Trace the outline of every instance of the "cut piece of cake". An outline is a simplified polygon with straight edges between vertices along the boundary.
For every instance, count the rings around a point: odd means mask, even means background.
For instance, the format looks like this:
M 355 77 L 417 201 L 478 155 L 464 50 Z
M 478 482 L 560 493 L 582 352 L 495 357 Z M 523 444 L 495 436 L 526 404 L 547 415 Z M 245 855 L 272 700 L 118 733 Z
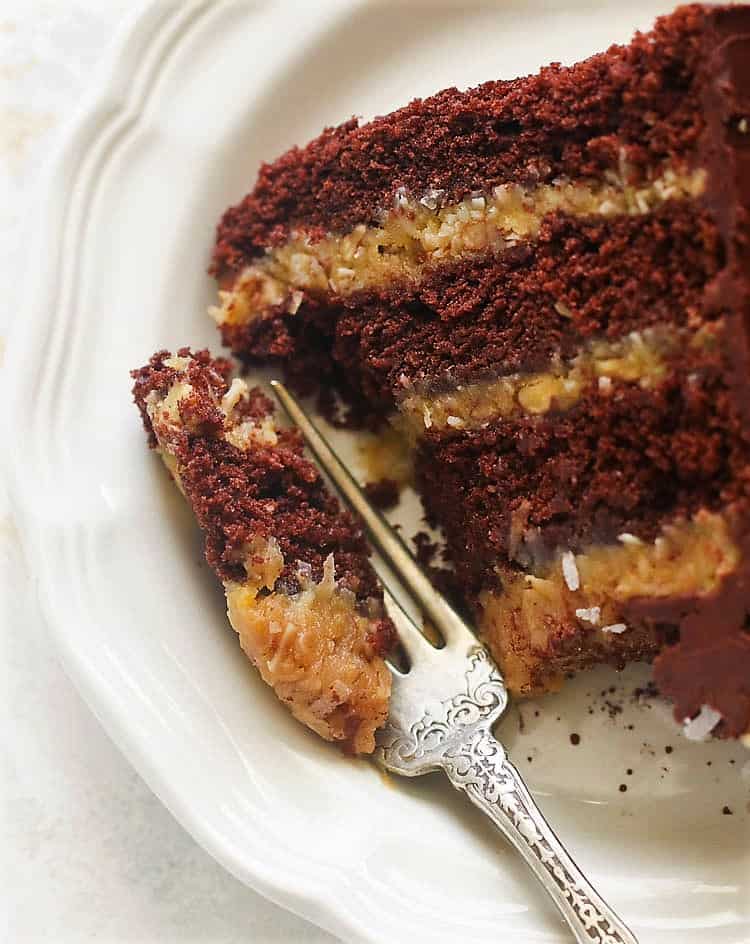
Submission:
M 480 628 L 516 694 L 558 687 L 565 674 L 594 663 L 656 657 L 656 679 L 682 720 L 713 710 L 715 734 L 737 737 L 750 730 L 750 441 L 748 432 L 750 357 L 750 6 L 693 6 L 659 19 L 651 32 L 571 67 L 549 66 L 535 76 L 440 93 L 361 126 L 353 120 L 263 166 L 253 192 L 225 213 L 218 228 L 213 267 L 221 291 L 213 313 L 226 344 L 249 363 L 282 363 L 290 380 L 303 388 L 336 386 L 370 424 L 387 417 L 404 432 L 415 454 L 417 483 L 429 516 L 445 532 L 449 555 Z
M 244 651 L 296 718 L 326 739 L 341 742 L 350 752 L 369 753 L 374 749 L 374 732 L 386 721 L 391 677 L 383 658 L 394 641 L 394 628 L 384 612 L 382 593 L 368 559 L 368 551 L 360 528 L 326 489 L 315 466 L 304 456 L 299 433 L 276 426 L 269 399 L 239 378 L 230 381 L 230 362 L 185 348 L 173 356 L 164 350 L 154 355 L 146 366 L 133 372 L 135 398 L 150 438 L 190 505 L 204 534 L 206 559 L 224 585 L 230 622 L 238 634 Z

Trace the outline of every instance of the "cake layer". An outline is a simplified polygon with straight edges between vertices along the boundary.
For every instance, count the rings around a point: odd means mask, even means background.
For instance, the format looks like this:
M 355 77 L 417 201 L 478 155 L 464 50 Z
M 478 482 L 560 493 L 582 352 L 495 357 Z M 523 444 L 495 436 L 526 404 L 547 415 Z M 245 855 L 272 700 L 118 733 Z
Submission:
M 732 514 L 700 511 L 691 519 L 679 517 L 664 525 L 653 541 L 646 542 L 631 534 L 621 534 L 618 544 L 589 546 L 576 553 L 565 551 L 531 573 L 505 568 L 499 568 L 500 587 L 480 593 L 478 610 L 480 630 L 505 673 L 510 686 L 524 694 L 558 688 L 566 672 L 604 661 L 619 664 L 634 658 L 652 658 L 669 638 L 670 631 L 679 632 L 679 619 L 668 622 L 660 618 L 662 601 L 690 601 L 694 607 L 706 606 L 724 595 L 727 581 L 739 572 L 743 556 L 732 529 Z
M 717 275 L 723 262 L 723 249 L 711 217 L 690 205 L 676 203 L 643 218 L 621 217 L 609 220 L 552 215 L 544 220 L 536 242 L 522 244 L 498 257 L 491 253 L 438 268 L 418 286 L 404 283 L 332 302 L 304 301 L 296 315 L 221 327 L 225 343 L 249 361 L 281 361 L 299 387 L 312 377 L 331 382 L 388 411 L 410 386 L 436 390 L 480 377 L 544 368 L 556 357 L 571 359 L 590 338 L 613 338 L 653 325 L 699 326 L 706 285 Z M 720 317 L 720 309 L 705 316 Z
M 531 188 L 505 184 L 486 194 L 477 193 L 458 204 L 440 205 L 441 195 L 436 190 L 418 200 L 398 192 L 393 209 L 384 212 L 378 226 L 360 225 L 345 235 L 329 235 L 313 241 L 304 230 L 296 229 L 284 245 L 268 250 L 262 258 L 243 268 L 229 290 L 220 291 L 220 305 L 210 310 L 218 325 L 240 325 L 281 311 L 294 316 L 305 297 L 345 296 L 389 284 L 419 282 L 437 266 L 486 252 L 499 255 L 523 241 L 533 241 L 538 237 L 543 220 L 553 212 L 571 217 L 645 216 L 666 203 L 694 199 L 704 193 L 705 171 L 669 169 L 636 187 L 628 185 L 624 167 L 619 176 L 609 172 L 613 180 L 556 181 Z
M 256 537 L 275 538 L 285 562 L 278 580 L 289 591 L 299 588 L 298 565 L 303 562 L 314 580 L 322 579 L 324 559 L 335 550 L 338 580 L 361 600 L 382 595 L 368 559 L 368 550 L 361 529 L 325 487 L 315 466 L 304 457 L 300 437 L 294 430 L 277 428 L 272 416 L 270 401 L 256 389 L 251 391 L 237 378 L 222 400 L 231 421 L 228 425 L 214 401 L 222 397 L 220 383 L 207 372 L 230 369 L 226 361 L 185 361 L 189 354 L 170 359 L 159 355 L 160 360 L 150 366 L 144 380 L 149 386 L 171 384 L 165 399 L 166 409 L 195 412 L 194 425 L 203 435 L 190 441 L 188 450 L 181 453 L 179 478 L 205 535 L 206 559 L 222 581 L 243 579 L 242 549 Z M 196 380 L 185 381 L 173 379 L 186 371 L 200 372 Z M 146 394 L 137 386 L 136 397 L 145 404 Z M 202 398 L 196 402 L 192 396 L 196 387 Z M 144 405 L 146 424 L 154 428 Z
M 748 504 L 725 509 L 722 513 L 699 512 L 691 519 L 679 518 L 664 527 L 651 543 L 624 534 L 620 545 L 593 547 L 575 555 L 568 553 L 551 562 L 542 576 L 507 570 L 501 574 L 502 589 L 482 593 L 476 612 L 483 637 L 503 669 L 509 686 L 518 693 L 530 694 L 557 689 L 566 674 L 604 661 L 620 666 L 633 659 L 655 659 L 655 680 L 661 691 L 674 699 L 675 716 L 681 721 L 709 713 L 713 722 L 704 733 L 743 738 L 750 745 L 750 634 L 747 623 L 747 603 L 750 586 L 750 546 L 747 539 Z
M 684 368 L 687 359 L 696 368 L 704 365 L 701 351 L 720 346 L 723 325 L 719 322 L 696 331 L 672 326 L 660 326 L 632 332 L 614 340 L 601 339 L 589 342 L 570 360 L 555 358 L 542 370 L 513 374 L 457 385 L 445 392 L 433 393 L 408 390 L 399 404 L 399 413 L 392 421 L 411 438 L 416 439 L 427 429 L 459 429 L 476 430 L 486 428 L 496 420 L 520 415 L 531 416 L 568 410 L 588 394 L 598 391 L 600 396 L 618 395 L 614 388 L 621 384 L 636 384 L 645 390 L 658 387 L 678 365 Z
M 416 482 L 429 514 L 443 529 L 462 584 L 470 595 L 479 591 L 498 561 L 508 559 L 526 565 L 543 563 L 559 548 L 577 549 L 593 542 L 612 542 L 623 531 L 651 538 L 664 520 L 676 515 L 689 515 L 701 508 L 714 509 L 745 494 L 749 447 L 730 392 L 723 383 L 720 363 L 703 353 L 650 390 L 634 384 L 614 385 L 606 392 L 595 386 L 566 412 L 541 415 L 520 415 L 495 421 L 484 429 L 424 429 L 416 451 Z
M 304 148 L 294 148 L 272 164 L 262 166 L 254 191 L 226 213 L 218 229 L 214 261 L 216 273 L 238 272 L 248 261 L 287 241 L 297 228 L 315 238 L 350 232 L 358 225 L 377 225 L 400 191 L 427 200 L 437 190 L 448 204 L 456 205 L 477 190 L 487 193 L 502 185 L 539 186 L 564 178 L 602 179 L 606 170 L 618 171 L 624 153 L 634 184 L 675 156 L 693 153 L 705 126 L 701 95 L 703 78 L 717 35 L 743 17 L 731 9 L 691 6 L 659 20 L 651 34 L 637 35 L 633 42 L 570 67 L 554 65 L 521 80 L 490 82 L 464 93 L 452 88 L 359 127 L 354 120 L 327 131 Z
M 371 567 L 361 530 L 326 489 L 314 465 L 304 457 L 299 434 L 276 426 L 269 402 L 258 389 L 250 390 L 240 378 L 229 383 L 230 364 L 184 348 L 175 357 L 160 351 L 145 367 L 134 372 L 134 395 L 149 436 L 191 506 L 204 534 L 206 558 L 224 585 L 230 621 L 237 632 L 242 646 L 265 680 L 299 720 L 325 738 L 342 742 L 348 749 L 360 753 L 374 750 L 374 731 L 386 721 L 391 678 L 383 657 L 394 641 L 394 628 L 383 611 L 382 593 Z

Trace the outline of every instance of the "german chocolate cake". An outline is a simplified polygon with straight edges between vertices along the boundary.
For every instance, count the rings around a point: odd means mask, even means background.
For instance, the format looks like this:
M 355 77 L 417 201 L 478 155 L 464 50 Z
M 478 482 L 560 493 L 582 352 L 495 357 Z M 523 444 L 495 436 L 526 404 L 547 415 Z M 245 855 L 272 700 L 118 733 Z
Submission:
M 218 228 L 212 268 L 221 289 L 213 314 L 226 345 L 247 364 L 279 364 L 300 390 L 338 391 L 361 422 L 395 424 L 413 449 L 416 483 L 430 520 L 444 530 L 450 562 L 480 630 L 517 695 L 555 689 L 566 674 L 596 663 L 654 658 L 656 684 L 674 701 L 676 716 L 724 736 L 741 736 L 750 730 L 750 478 L 748 320 L 750 316 L 750 6 L 690 6 L 658 20 L 651 32 L 571 67 L 551 65 L 535 76 L 440 93 L 361 126 L 353 119 L 262 167 L 253 191 L 225 213 Z

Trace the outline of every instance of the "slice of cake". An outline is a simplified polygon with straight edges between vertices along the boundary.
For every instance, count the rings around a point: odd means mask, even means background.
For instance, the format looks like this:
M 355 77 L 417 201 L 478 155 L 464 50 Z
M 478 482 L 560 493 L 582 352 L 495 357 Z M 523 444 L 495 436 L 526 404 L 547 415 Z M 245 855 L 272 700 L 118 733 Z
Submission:
M 229 382 L 230 362 L 184 348 L 174 356 L 165 351 L 155 354 L 144 368 L 133 371 L 135 396 L 152 446 L 156 448 L 191 507 L 204 534 L 206 559 L 224 585 L 229 618 L 248 657 L 297 719 L 328 740 L 339 741 L 351 752 L 368 753 L 374 749 L 374 732 L 386 721 L 391 677 L 383 658 L 394 640 L 394 629 L 383 609 L 383 601 L 360 528 L 327 491 L 315 466 L 304 457 L 299 434 L 276 426 L 268 398 L 239 378 Z
M 336 388 L 369 423 L 388 418 L 402 431 L 414 452 L 417 483 L 430 519 L 442 527 L 461 588 L 513 691 L 522 694 L 554 689 L 566 674 L 594 663 L 656 657 L 655 678 L 682 720 L 700 716 L 721 736 L 739 736 L 750 730 L 750 537 L 748 408 L 750 279 L 750 8 L 692 6 L 658 20 L 652 32 L 567 69 L 555 64 L 528 78 L 488 83 L 465 93 L 452 88 L 361 126 L 354 119 L 262 167 L 254 191 L 223 214 L 212 264 L 221 289 L 213 314 L 226 344 L 248 363 L 280 363 L 298 387 Z

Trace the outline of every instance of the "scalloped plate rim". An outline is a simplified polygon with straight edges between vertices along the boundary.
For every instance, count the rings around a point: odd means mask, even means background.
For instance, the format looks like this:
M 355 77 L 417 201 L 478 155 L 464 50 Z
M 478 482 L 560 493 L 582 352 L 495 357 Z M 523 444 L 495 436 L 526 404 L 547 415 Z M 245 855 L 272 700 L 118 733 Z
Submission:
M 54 324 L 52 281 L 65 271 L 59 257 L 72 187 L 83 159 L 124 105 L 115 93 L 133 73 L 143 34 L 155 28 L 155 35 L 177 16 L 189 16 L 193 10 L 210 5 L 204 0 L 181 5 L 175 0 L 167 4 L 152 0 L 140 0 L 136 8 L 127 15 L 76 116 L 61 137 L 40 184 L 40 223 L 32 234 L 31 258 L 40 261 L 38 278 L 26 284 L 16 309 L 25 314 L 12 325 L 7 348 L 15 356 L 7 359 L 2 424 L 16 448 L 8 453 L 9 492 L 27 562 L 41 562 L 41 573 L 29 566 L 49 634 L 73 683 L 110 736 L 173 815 L 210 854 L 239 879 L 283 907 L 348 940 L 380 941 L 386 928 L 386 916 L 379 915 L 379 927 L 364 920 L 372 914 L 359 890 L 347 885 L 346 875 L 337 890 L 311 875 L 303 875 L 263 862 L 261 842 L 257 855 L 240 850 L 213 831 L 170 780 L 118 708 L 118 697 L 98 681 L 95 670 L 64 631 L 69 619 L 62 619 L 50 596 L 51 550 L 59 549 L 64 555 L 72 540 L 82 537 L 79 531 L 51 523 L 33 504 L 33 492 L 28 485 L 28 460 L 34 456 L 35 440 L 20 424 L 29 414 L 28 403 L 34 404 L 35 352 L 40 351 Z M 331 4 L 330 9 L 353 10 L 368 0 L 353 0 L 348 4 Z M 157 30 L 155 24 L 157 15 L 165 20 Z M 274 0 L 279 8 L 291 0 Z M 43 429 L 37 418 L 37 433 Z
M 168 778 L 153 766 L 147 751 L 112 708 L 112 694 L 99 688 L 96 678 L 64 631 L 64 621 L 59 618 L 45 589 L 45 583 L 30 565 L 33 560 L 46 560 L 40 552 L 43 538 L 49 542 L 49 534 L 43 536 L 37 527 L 44 519 L 35 512 L 23 485 L 24 467 L 22 448 L 7 455 L 7 479 L 11 508 L 17 520 L 21 548 L 35 587 L 43 622 L 69 679 L 117 747 L 179 823 L 218 862 L 236 878 L 281 907 L 342 938 L 376 942 L 380 938 L 347 907 L 343 897 L 330 897 L 321 883 L 307 882 L 299 875 L 293 887 L 283 876 L 264 866 L 259 855 L 251 868 L 209 829 L 173 788 Z M 11 440 L 26 445 L 26 439 L 16 436 L 14 417 L 24 408 L 29 392 L 25 368 L 52 328 L 53 306 L 46 304 L 51 277 L 59 272 L 60 264 L 54 260 L 62 243 L 65 213 L 82 158 L 92 148 L 108 124 L 97 115 L 109 104 L 115 113 L 123 110 L 114 90 L 131 75 L 140 34 L 164 4 L 157 0 L 139 0 L 115 32 L 109 52 L 95 68 L 90 87 L 40 173 L 38 207 L 45 207 L 44 224 L 32 227 L 30 258 L 42 260 L 47 269 L 21 296 L 17 308 L 34 316 L 13 322 L 7 341 L 6 354 L 8 368 L 3 381 L 5 400 L 1 423 Z M 183 8 L 172 2 L 165 24 L 181 13 Z M 351 6 L 359 5 L 364 0 L 352 0 Z M 184 6 L 209 5 L 204 1 Z M 285 0 L 273 0 L 278 7 Z

